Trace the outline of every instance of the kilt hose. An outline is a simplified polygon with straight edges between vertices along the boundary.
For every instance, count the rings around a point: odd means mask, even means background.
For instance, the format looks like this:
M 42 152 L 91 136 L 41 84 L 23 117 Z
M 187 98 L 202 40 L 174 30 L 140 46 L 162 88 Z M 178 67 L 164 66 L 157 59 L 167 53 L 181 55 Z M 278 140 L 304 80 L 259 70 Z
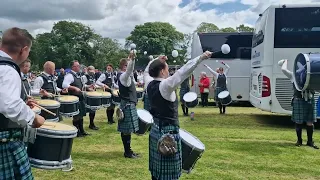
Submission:
M 85 106 L 85 102 L 86 101 L 82 100 L 78 102 L 79 108 L 79 114 L 73 117 L 79 118 L 83 118 L 85 115 L 86 117 L 87 109 Z
M 120 106 L 119 108 L 123 111 L 124 117 L 123 119 L 118 122 L 118 131 L 122 133 L 127 134 L 133 133 L 139 130 L 139 121 L 137 112 L 136 105 L 135 103 L 129 102 L 122 100 L 121 101 Z
M 298 124 L 302 124 L 304 122 L 317 122 L 316 117 L 315 100 L 313 99 L 310 101 L 306 101 L 302 98 L 298 98 L 294 97 L 292 101 L 293 110 L 292 111 L 292 121 Z
M 219 93 L 228 89 L 225 87 L 216 87 L 215 94 L 215 100 L 218 104 L 220 101 L 218 97 Z
M 16 140 L 18 141 L 13 141 L 4 143 L 0 143 L 0 157 L 1 161 L 0 166 L 0 180 L 6 180 L 10 179 L 15 180 L 19 179 L 24 180 L 32 180 L 34 179 L 31 171 L 31 167 L 29 161 L 29 160 L 26 149 L 25 144 L 22 140 Z M 23 133 L 22 135 L 22 131 L 18 130 L 14 130 L 13 129 L 11 137 L 9 131 L 6 131 L 0 132 L 0 139 L 11 139 L 9 138 L 18 139 L 22 139 Z
M 158 145 L 158 141 L 164 133 L 164 134 L 169 132 L 170 131 L 175 131 L 179 132 L 179 128 L 180 127 L 171 125 L 162 127 L 162 132 L 159 131 L 159 128 L 158 124 L 153 124 L 150 132 L 149 139 L 149 170 L 151 173 L 151 175 L 159 180 L 174 180 L 178 179 L 181 175 L 182 167 L 182 157 L 181 142 L 181 138 L 179 134 L 173 134 L 177 142 L 178 148 L 178 152 L 174 155 L 166 157 L 167 156 L 162 156 L 158 151 L 157 147 Z
M 144 99 L 143 97 L 144 105 L 144 109 L 148 111 L 150 111 L 151 107 L 150 108 L 150 104 L 147 93 L 144 93 Z

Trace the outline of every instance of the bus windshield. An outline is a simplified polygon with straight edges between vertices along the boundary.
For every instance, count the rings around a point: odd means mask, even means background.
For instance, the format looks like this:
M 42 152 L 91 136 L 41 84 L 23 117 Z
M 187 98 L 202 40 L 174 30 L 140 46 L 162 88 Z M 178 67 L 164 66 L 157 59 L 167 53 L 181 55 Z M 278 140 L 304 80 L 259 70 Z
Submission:
M 274 44 L 274 48 L 320 48 L 320 7 L 307 7 L 305 8 L 277 8 L 275 11 L 275 27 Z

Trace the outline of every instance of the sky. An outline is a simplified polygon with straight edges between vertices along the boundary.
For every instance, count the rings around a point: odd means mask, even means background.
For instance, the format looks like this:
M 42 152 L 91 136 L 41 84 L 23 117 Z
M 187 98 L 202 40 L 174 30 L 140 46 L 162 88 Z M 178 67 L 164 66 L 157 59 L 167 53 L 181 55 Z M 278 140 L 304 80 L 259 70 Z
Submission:
M 234 28 L 240 24 L 244 24 L 252 27 L 259 15 L 271 4 L 299 3 L 320 3 L 320 0 L 66 0 L 27 0 L 1 0 L 0 13 L 0 30 L 4 30 L 11 27 L 15 26 L 27 29 L 34 35 L 45 32 L 50 32 L 54 24 L 60 20 L 69 20 L 81 22 L 93 28 L 95 32 L 103 36 L 119 40 L 123 44 L 125 40 L 136 25 L 156 21 L 168 22 L 175 26 L 178 31 L 185 33 L 193 32 L 201 22 L 207 22 L 216 24 L 219 28 L 232 27 Z

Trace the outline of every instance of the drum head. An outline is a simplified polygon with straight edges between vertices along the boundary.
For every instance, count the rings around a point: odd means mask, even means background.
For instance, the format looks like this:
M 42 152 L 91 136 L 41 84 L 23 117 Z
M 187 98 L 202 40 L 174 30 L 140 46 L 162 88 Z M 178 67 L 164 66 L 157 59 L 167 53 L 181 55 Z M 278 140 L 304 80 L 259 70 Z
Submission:
M 298 54 L 294 62 L 293 73 L 293 75 L 294 83 L 297 89 L 301 91 L 306 89 L 307 88 L 309 84 L 310 72 L 310 67 L 309 56 L 311 59 L 311 55 L 305 54 L 299 53 L 301 54 Z M 309 65 L 309 69 L 308 67 Z
M 93 91 L 91 92 L 86 92 L 86 95 L 89 96 L 97 97 L 101 97 L 101 93 Z
M 150 124 L 151 123 L 153 123 L 153 116 L 149 113 L 150 112 L 144 109 L 137 109 L 137 112 L 138 116 L 141 120 L 146 122 Z
M 218 96 L 219 99 L 222 99 L 230 95 L 228 91 L 223 91 L 219 93 Z
M 103 97 L 111 97 L 111 93 L 109 92 L 103 92 L 101 93 Z
M 144 91 L 143 88 L 138 88 L 137 86 L 136 91 L 139 92 L 143 92 Z
M 181 129 L 179 131 L 180 137 L 182 138 L 182 142 L 183 141 L 191 146 L 196 148 L 200 150 L 204 150 L 205 148 L 204 144 L 197 138 L 190 133 L 185 130 Z
M 186 102 L 192 102 L 198 98 L 196 93 L 194 92 L 190 92 L 186 93 L 183 97 L 183 100 Z
M 117 89 L 113 90 L 112 89 L 112 93 L 114 96 L 118 96 L 118 94 L 119 90 Z
M 57 99 L 61 102 L 78 102 L 79 100 L 80 99 L 76 96 L 62 96 Z
M 52 106 L 53 107 L 60 106 L 60 103 L 58 101 L 45 99 L 46 100 L 38 100 L 38 104 L 41 106 L 51 107 Z
M 68 125 L 56 122 L 51 122 L 45 121 L 43 125 L 39 128 L 41 129 L 45 129 L 57 131 L 72 131 L 76 130 L 76 128 L 70 125 Z

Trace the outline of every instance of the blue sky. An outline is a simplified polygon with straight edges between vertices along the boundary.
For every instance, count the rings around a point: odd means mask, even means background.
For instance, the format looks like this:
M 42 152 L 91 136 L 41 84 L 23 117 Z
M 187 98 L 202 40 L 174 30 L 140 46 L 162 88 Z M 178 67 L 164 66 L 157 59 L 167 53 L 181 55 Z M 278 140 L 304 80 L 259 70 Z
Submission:
M 197 9 L 199 9 L 203 11 L 212 10 L 210 9 L 215 9 L 222 13 L 232 13 L 232 12 L 245 10 L 250 8 L 250 6 L 249 5 L 245 5 L 240 2 L 241 1 L 237 1 L 235 2 L 229 2 L 217 5 L 212 3 L 198 3 L 198 5 L 199 5 Z M 190 3 L 192 1 L 190 0 L 183 0 L 182 3 L 179 4 L 179 7 L 184 7 Z

